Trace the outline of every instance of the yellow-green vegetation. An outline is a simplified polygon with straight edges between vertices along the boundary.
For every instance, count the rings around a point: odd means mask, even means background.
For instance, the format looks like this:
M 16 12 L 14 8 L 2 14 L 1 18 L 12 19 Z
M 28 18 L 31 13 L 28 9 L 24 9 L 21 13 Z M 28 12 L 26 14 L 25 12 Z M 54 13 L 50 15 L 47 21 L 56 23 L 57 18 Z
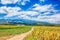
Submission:
M 34 29 L 31 34 L 27 36 L 24 40 L 60 40 L 60 27 L 50 26 L 35 26 Z
M 21 25 L 0 25 L 0 38 L 2 36 L 6 36 L 19 34 L 29 31 L 31 28 L 31 26 Z

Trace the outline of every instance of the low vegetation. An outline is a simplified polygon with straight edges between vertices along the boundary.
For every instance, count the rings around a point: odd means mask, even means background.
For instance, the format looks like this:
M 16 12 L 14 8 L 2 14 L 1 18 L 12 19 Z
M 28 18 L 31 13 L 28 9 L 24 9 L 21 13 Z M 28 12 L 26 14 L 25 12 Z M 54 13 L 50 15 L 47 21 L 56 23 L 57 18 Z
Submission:
M 27 36 L 24 40 L 60 40 L 60 27 L 54 26 L 50 27 L 52 26 L 35 26 L 34 29 L 31 34 Z
M 29 31 L 31 28 L 31 26 L 19 25 L 0 25 L 0 38 L 2 36 L 6 36 L 19 34 Z

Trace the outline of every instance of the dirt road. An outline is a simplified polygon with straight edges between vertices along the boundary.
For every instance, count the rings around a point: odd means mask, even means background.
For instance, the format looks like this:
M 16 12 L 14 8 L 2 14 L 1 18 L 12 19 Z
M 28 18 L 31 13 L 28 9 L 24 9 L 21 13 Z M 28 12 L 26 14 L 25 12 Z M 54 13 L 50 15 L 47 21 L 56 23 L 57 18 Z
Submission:
M 29 31 L 25 33 L 18 35 L 16 35 L 13 37 L 6 40 L 22 40 L 33 31 L 33 26 L 32 29 Z

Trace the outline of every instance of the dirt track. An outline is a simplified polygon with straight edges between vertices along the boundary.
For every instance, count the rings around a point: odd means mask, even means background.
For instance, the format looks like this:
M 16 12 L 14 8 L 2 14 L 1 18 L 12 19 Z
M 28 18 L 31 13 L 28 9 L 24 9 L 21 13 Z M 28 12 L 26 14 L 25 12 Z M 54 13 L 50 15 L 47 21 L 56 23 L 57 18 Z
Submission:
M 6 40 L 22 40 L 33 31 L 33 26 L 32 29 L 29 31 L 25 33 L 18 35 L 16 35 L 13 37 Z

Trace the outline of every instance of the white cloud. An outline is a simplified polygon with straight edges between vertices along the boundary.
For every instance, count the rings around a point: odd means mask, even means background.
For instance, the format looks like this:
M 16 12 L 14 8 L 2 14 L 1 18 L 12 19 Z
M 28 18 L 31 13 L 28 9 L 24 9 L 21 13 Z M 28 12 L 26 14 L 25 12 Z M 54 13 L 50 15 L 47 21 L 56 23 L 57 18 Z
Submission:
M 32 7 L 35 7 L 31 9 L 33 10 L 41 13 L 42 11 L 44 15 L 46 14 L 50 14 L 53 13 L 55 14 L 59 11 L 54 9 L 55 4 L 54 7 L 52 4 L 46 5 L 42 5 L 36 4 Z
M 22 6 L 23 4 L 24 6 L 26 1 L 30 2 L 30 0 L 23 0 L 23 2 L 21 2 Z
M 34 11 L 25 11 L 27 12 L 19 12 L 21 13 L 16 15 L 19 15 L 17 17 L 24 19 L 32 20 L 44 22 L 55 23 L 56 25 L 59 21 L 60 23 L 60 14 L 55 14 L 51 16 L 44 16 L 38 15 L 40 16 L 33 18 L 34 17 L 30 17 L 32 14 L 34 16 L 40 14 L 38 12 L 34 13 Z M 29 15 L 30 15 L 30 16 L 26 16 Z M 31 14 L 29 13 L 31 12 Z
M 20 14 L 22 16 L 18 16 L 18 17 L 26 19 L 32 19 L 34 15 L 35 16 L 39 14 L 40 13 L 33 11 L 21 11 Z M 30 16 L 31 16 L 31 17 L 30 18 Z
M 18 3 L 22 5 L 25 5 L 27 3 L 25 2 L 30 2 L 30 0 L 19 0 Z
M 57 24 L 57 23 L 60 23 L 60 13 L 58 13 L 58 10 L 55 10 L 51 4 L 50 5 L 44 5 L 44 6 L 38 5 L 38 4 L 35 5 L 34 4 L 35 8 L 33 8 L 32 10 L 29 11 L 29 10 L 28 11 L 21 11 L 21 8 L 18 7 L 14 7 L 12 8 L 12 7 L 6 7 L 6 6 L 0 7 L 1 10 L 0 11 L 2 11 L 0 12 L 1 13 L 1 12 L 6 12 L 8 14 L 5 16 L 5 18 L 9 18 L 9 17 L 12 17 L 15 16 L 23 19 L 28 19 L 29 20 L 41 21 L 41 22 L 49 22 L 49 23 L 54 23 Z M 46 16 L 46 14 L 51 14 L 51 11 L 53 12 L 53 15 L 50 16 Z M 42 14 L 40 13 L 45 12 L 43 13 L 44 16 L 42 16 Z M 35 17 L 36 15 L 39 15 L 37 17 Z M 19 10 L 20 10 L 20 11 Z M 33 16 L 34 16 L 34 17 Z
M 0 9 L 0 13 L 6 13 L 8 15 L 5 17 L 16 15 L 18 11 L 21 11 L 21 8 L 19 7 L 10 7 L 2 6 L 4 7 L 0 7 L 1 11 Z M 15 13 L 15 14 L 14 15 L 14 13 Z
M 4 4 L 13 4 L 11 3 L 15 4 L 17 1 L 20 6 L 20 4 L 25 5 L 26 3 L 26 1 L 30 2 L 30 0 L 1 0 L 1 3 Z
M 4 4 L 9 4 L 14 3 L 14 4 L 19 0 L 1 0 L 1 3 Z
M 22 18 L 20 17 L 25 18 L 26 16 L 31 16 L 32 17 L 38 15 L 40 13 L 33 11 L 19 11 L 21 12 L 16 11 L 12 12 L 14 11 L 10 12 L 9 12 L 7 16 L 4 17 L 10 17 L 18 15 L 18 17 Z M 28 18 L 29 18 L 30 17 L 28 17 Z
M 0 8 L 0 13 L 7 13 L 2 9 Z
M 58 10 L 54 9 L 54 6 L 50 5 L 52 4 L 48 5 L 44 5 L 42 6 L 38 4 L 35 4 L 34 7 L 36 8 L 31 9 L 38 12 L 42 14 L 42 11 L 44 16 L 39 15 L 35 20 L 42 21 L 42 22 L 46 22 L 58 24 L 58 21 L 60 24 L 60 15 L 59 17 L 60 14 Z M 48 16 L 46 15 L 49 14 L 54 14 L 50 16 Z
M 47 5 L 42 5 L 44 6 L 37 4 L 34 5 L 35 8 L 31 9 L 34 10 L 41 12 L 51 11 L 56 12 L 56 11 L 51 4 Z
M 52 5 L 51 4 L 49 5 L 44 5 L 42 6 L 38 4 L 33 5 L 36 7 L 31 10 L 37 10 L 41 12 L 45 12 L 50 10 L 49 9 L 51 10 L 52 9 Z
M 47 22 L 52 23 L 56 23 L 54 24 L 58 23 L 59 20 L 60 22 L 60 14 L 55 14 L 51 16 L 38 16 L 37 19 L 39 21 Z

